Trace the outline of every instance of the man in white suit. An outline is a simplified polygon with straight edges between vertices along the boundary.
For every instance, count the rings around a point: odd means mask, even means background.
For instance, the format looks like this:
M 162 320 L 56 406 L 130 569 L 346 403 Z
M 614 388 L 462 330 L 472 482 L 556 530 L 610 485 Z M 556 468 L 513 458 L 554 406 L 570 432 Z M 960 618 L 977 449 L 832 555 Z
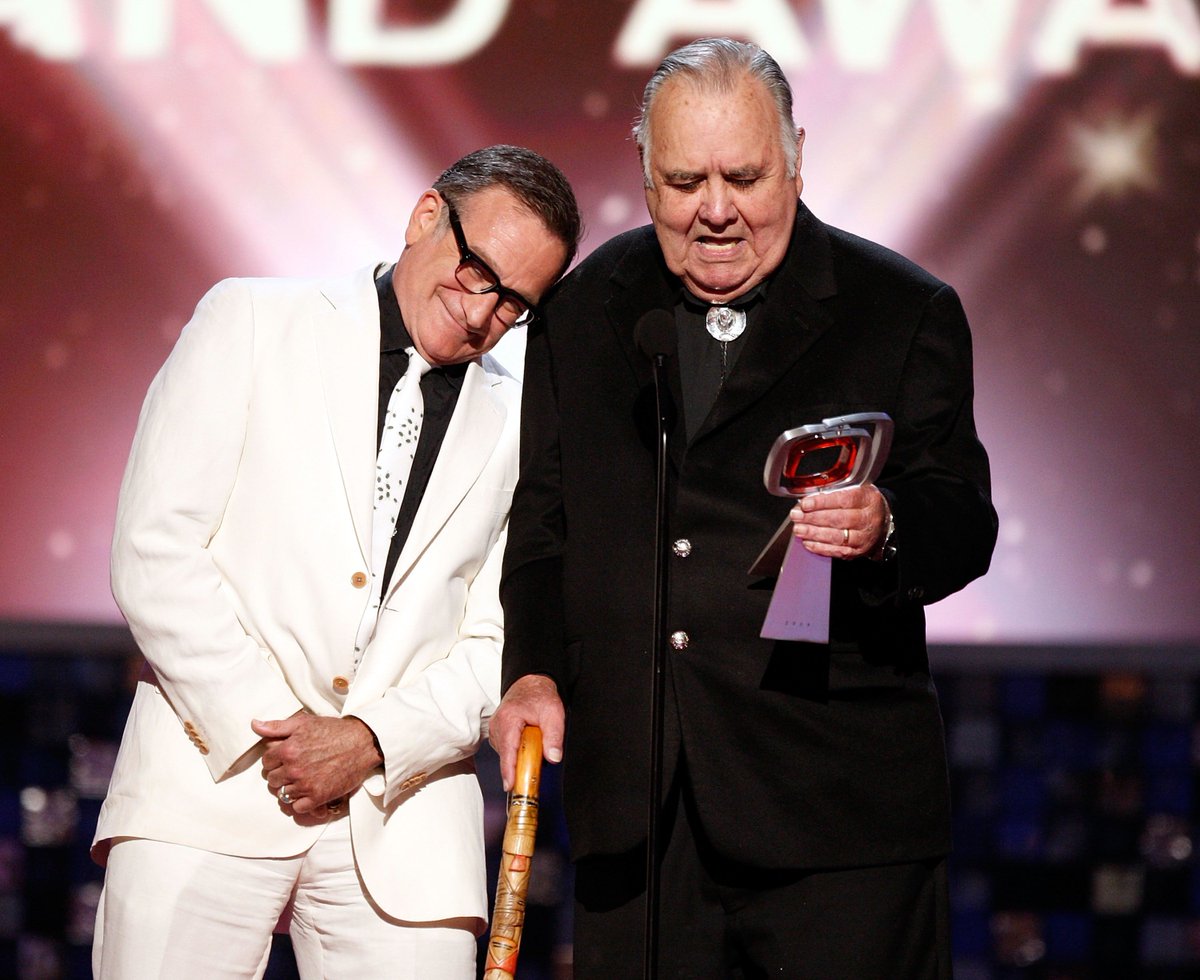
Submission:
M 305 978 L 374 977 L 461 980 L 474 976 L 475 941 L 487 917 L 481 797 L 472 762 L 498 698 L 502 617 L 496 586 L 518 461 L 519 387 L 487 354 L 508 328 L 524 324 L 575 254 L 581 226 L 574 196 L 558 168 L 531 151 L 499 145 L 463 157 L 420 197 L 410 217 L 401 258 L 339 281 L 228 280 L 206 295 L 148 392 L 121 492 L 112 557 L 112 590 L 146 659 L 92 849 L 106 870 L 92 958 L 97 977 L 261 977 L 277 923 L 287 925 Z

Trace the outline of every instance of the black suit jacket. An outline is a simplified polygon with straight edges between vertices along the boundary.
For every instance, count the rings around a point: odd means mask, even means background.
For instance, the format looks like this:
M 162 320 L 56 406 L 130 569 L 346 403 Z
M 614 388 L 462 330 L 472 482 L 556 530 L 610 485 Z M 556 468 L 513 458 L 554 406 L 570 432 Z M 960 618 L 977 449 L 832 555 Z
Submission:
M 940 714 L 926 659 L 923 605 L 959 589 L 987 569 L 996 534 L 987 459 L 973 422 L 971 348 L 967 321 L 954 291 L 899 255 L 818 222 L 801 204 L 789 251 L 770 284 L 764 309 L 707 420 L 688 445 L 679 423 L 671 438 L 670 536 L 691 541 L 690 555 L 671 557 L 668 629 L 688 631 L 688 649 L 668 652 L 667 785 L 682 751 L 705 833 L 721 854 L 760 867 L 840 867 L 919 859 L 945 853 L 949 845 L 947 770 Z M 559 286 L 527 343 L 522 430 L 522 473 L 514 497 L 501 593 L 506 615 L 504 687 L 527 673 L 546 673 L 556 680 L 569 712 L 563 793 L 574 856 L 622 853 L 644 841 L 647 798 L 655 487 L 654 396 L 650 364 L 634 347 L 634 327 L 645 311 L 672 306 L 679 282 L 666 268 L 651 227 L 621 235 L 598 249 Z M 829 645 L 778 642 L 758 637 L 774 583 L 752 580 L 747 569 L 788 512 L 791 501 L 767 494 L 761 476 L 768 450 L 781 431 L 834 415 L 886 411 L 897 423 L 891 453 L 879 482 L 893 499 L 898 555 L 890 562 L 835 561 Z

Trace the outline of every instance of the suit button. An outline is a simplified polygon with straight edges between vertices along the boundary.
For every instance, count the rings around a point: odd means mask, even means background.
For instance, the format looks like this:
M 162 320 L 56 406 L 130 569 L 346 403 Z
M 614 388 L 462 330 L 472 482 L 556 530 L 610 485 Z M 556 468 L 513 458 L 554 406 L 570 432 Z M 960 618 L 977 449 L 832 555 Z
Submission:
M 919 586 L 914 586 L 908 590 L 907 597 L 912 600 L 919 600 L 924 597 L 925 591 L 923 587 Z
M 421 771 L 409 777 L 402 782 L 398 788 L 402 792 L 406 791 L 420 784 L 427 776 L 427 772 Z
M 676 630 L 670 636 L 669 641 L 672 648 L 676 650 L 682 650 L 687 649 L 690 641 L 688 633 L 681 630 Z
M 672 543 L 672 551 L 676 557 L 686 558 L 692 553 L 692 545 L 689 539 L 681 538 Z
M 332 683 L 333 689 L 340 694 L 345 694 L 350 689 L 350 682 L 346 677 L 339 675 L 333 678 Z
M 360 571 L 354 573 L 351 577 L 351 582 L 352 586 L 358 589 L 364 588 L 369 580 L 366 573 Z

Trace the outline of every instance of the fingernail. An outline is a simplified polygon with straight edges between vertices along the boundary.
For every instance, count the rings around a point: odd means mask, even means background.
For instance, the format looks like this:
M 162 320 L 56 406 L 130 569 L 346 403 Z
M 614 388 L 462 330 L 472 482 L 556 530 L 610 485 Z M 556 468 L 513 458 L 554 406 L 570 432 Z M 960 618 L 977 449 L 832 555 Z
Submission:
M 547 748 L 546 756 L 549 761 L 553 763 L 557 763 L 561 761 L 562 757 L 562 753 L 561 749 L 555 747 Z

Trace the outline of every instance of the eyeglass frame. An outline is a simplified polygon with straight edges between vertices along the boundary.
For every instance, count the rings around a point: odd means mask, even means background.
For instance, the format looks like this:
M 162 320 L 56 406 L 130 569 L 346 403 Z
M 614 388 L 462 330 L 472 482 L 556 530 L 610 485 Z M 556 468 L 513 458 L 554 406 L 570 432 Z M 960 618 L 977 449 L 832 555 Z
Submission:
M 510 324 L 505 324 L 507 329 L 526 327 L 538 317 L 538 307 L 518 292 L 503 285 L 500 276 L 479 256 L 472 250 L 467 242 L 454 203 L 444 196 L 449 222 L 459 253 L 459 262 L 455 270 L 455 277 L 460 286 L 473 295 L 497 294 L 497 300 L 493 315 L 499 310 L 502 302 L 507 297 L 517 301 L 524 306 L 526 312 L 521 314 Z M 472 289 L 461 280 L 459 273 L 468 263 L 480 269 L 494 284 L 481 290 Z

